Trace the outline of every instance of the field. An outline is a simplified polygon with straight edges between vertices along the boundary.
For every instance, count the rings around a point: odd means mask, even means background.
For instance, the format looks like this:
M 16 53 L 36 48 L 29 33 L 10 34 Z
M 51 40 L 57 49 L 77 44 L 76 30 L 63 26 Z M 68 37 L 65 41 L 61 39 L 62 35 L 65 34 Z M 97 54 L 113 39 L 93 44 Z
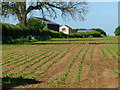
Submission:
M 119 61 L 118 60 L 118 56 L 120 55 L 118 47 L 120 45 L 118 41 L 118 37 L 106 37 L 104 38 L 89 38 L 81 39 L 77 38 L 71 39 L 53 39 L 50 41 L 45 41 L 37 42 L 27 45 L 2 45 L 2 63 L 0 66 L 2 66 L 2 68 L 3 88 L 7 87 L 18 88 L 117 88 L 118 86 L 118 79 L 119 75 L 118 66 Z

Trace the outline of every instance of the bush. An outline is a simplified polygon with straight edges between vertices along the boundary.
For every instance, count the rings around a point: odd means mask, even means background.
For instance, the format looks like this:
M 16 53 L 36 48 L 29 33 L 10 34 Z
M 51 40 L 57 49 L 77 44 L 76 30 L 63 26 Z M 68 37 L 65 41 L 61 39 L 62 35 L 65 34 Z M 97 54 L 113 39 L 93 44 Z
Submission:
M 72 29 L 72 33 L 77 33 L 78 30 L 88 30 L 86 29 Z
M 33 30 L 41 30 L 47 25 L 45 23 L 39 20 L 34 18 L 31 18 L 27 20 L 27 27 L 31 27 L 35 29 Z
M 97 31 L 90 31 L 92 32 L 79 33 L 68 34 L 68 37 L 73 38 L 78 38 L 89 37 L 93 36 L 94 37 L 100 37 L 101 33 Z
M 21 36 L 21 34 L 23 30 L 20 26 L 16 25 L 14 25 L 6 23 L 2 23 L 2 32 L 3 40 L 8 40 L 18 38 L 22 37 Z
M 3 38 L 2 39 L 3 43 L 14 43 L 12 42 L 17 43 L 21 40 L 21 38 L 26 39 L 24 41 L 28 39 L 28 40 L 32 40 L 32 36 L 33 37 L 38 40 L 45 40 L 49 39 L 49 37 L 50 31 L 42 30 L 38 29 L 40 30 L 33 28 L 35 27 L 28 27 L 20 25 L 14 25 L 6 23 L 2 23 L 2 36 Z M 19 38 L 20 40 L 18 40 Z
M 103 30 L 99 28 L 94 28 L 90 29 L 72 29 L 72 33 L 77 33 L 78 30 L 94 30 L 100 32 L 102 36 L 106 36 L 106 32 Z M 87 32 L 86 31 L 86 33 L 87 33 Z
M 118 26 L 115 30 L 114 32 L 116 36 L 120 36 L 120 26 Z
M 45 28 L 43 30 L 47 31 L 49 36 L 49 37 L 54 38 L 66 38 L 67 37 L 67 33 L 66 35 L 65 33 L 52 30 Z
M 94 28 L 90 30 L 94 30 L 97 31 L 101 33 L 101 35 L 107 36 L 105 31 L 99 28 Z

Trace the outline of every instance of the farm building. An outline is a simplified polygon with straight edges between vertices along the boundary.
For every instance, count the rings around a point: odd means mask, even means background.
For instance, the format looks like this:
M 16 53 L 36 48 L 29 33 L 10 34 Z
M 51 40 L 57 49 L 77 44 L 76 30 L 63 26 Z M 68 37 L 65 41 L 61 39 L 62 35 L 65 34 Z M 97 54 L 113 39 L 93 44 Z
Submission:
M 45 28 L 46 28 L 60 32 L 62 32 L 66 34 L 70 34 L 72 29 L 73 28 L 68 27 L 70 26 L 65 25 L 61 25 L 57 23 L 51 21 L 47 19 L 35 17 L 31 17 L 34 18 L 39 19 L 40 20 L 46 24 Z
M 46 27 L 44 28 L 46 28 L 60 32 L 59 31 L 59 27 L 60 25 L 47 19 L 35 17 L 32 17 L 38 19 L 42 21 L 46 24 Z
M 68 26 L 66 25 L 61 25 L 59 28 L 59 32 L 62 32 L 66 34 L 70 34 L 72 29 Z
M 94 31 L 96 30 L 78 30 L 77 33 L 81 33 Z

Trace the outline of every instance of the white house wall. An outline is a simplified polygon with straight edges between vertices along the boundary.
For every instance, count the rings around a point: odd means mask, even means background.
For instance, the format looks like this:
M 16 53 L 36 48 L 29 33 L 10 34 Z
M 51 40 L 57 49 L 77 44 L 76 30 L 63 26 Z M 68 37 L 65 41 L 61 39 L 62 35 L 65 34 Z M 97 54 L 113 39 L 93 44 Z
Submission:
M 66 34 L 69 34 L 69 27 L 65 26 L 61 26 L 59 29 L 59 32 L 62 32 Z M 64 28 L 65 28 L 65 31 L 61 30 Z

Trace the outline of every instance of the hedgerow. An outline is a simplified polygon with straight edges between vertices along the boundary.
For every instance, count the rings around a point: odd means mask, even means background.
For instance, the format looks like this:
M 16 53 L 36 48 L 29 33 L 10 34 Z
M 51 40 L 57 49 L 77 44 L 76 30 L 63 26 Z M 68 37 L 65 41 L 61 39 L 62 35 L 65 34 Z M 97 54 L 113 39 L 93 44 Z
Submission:
M 36 28 L 34 24 L 34 27 L 30 26 L 31 24 L 29 25 L 28 23 L 28 26 L 24 26 L 17 24 L 18 25 L 14 25 L 6 23 L 2 23 L 2 40 L 3 42 L 1 43 L 16 44 L 28 43 L 32 42 L 45 40 L 49 40 L 51 38 L 78 38 L 89 37 L 93 36 L 91 37 L 101 37 L 101 33 L 98 29 L 98 31 L 95 31 L 97 30 L 83 33 L 79 33 L 65 34 L 65 33 L 52 30 L 45 28 L 43 28 L 43 26 L 40 28 Z
M 90 36 L 97 37 L 102 37 L 100 36 L 101 34 L 101 33 L 97 31 L 90 31 L 92 32 L 79 33 L 68 34 L 68 37 L 75 38 L 73 37 L 77 38 L 90 37 Z
M 40 30 L 30 27 L 28 27 L 20 25 L 14 25 L 6 23 L 2 23 L 2 37 L 3 43 L 12 43 L 13 44 L 17 43 L 21 44 L 19 43 L 30 42 L 40 40 L 45 40 L 49 39 L 49 31 L 47 30 Z

